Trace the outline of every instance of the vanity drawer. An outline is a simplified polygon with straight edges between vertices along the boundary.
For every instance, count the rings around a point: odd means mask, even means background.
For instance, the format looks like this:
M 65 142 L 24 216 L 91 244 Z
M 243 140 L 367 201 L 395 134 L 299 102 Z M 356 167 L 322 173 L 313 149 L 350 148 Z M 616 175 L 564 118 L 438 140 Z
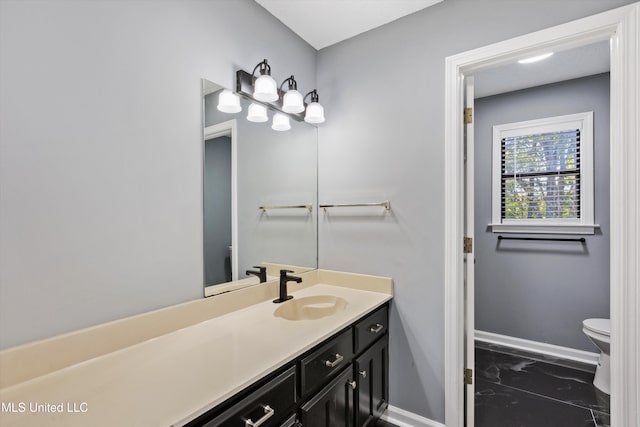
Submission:
M 334 374 L 339 372 L 343 367 L 350 363 L 353 355 L 353 335 L 350 328 L 345 331 L 325 344 L 320 348 L 299 361 L 300 367 L 300 392 L 301 396 L 305 396 L 310 392 L 319 387 L 326 384 L 326 380 Z
M 354 328 L 355 334 L 354 349 L 355 353 L 359 353 L 381 336 L 387 332 L 388 326 L 388 308 L 386 304 L 385 306 L 370 314 L 365 318 L 356 324 Z
M 255 425 L 263 427 L 280 426 L 295 411 L 296 403 L 296 367 L 292 366 L 284 372 L 255 391 L 224 412 L 212 419 L 198 425 L 205 427 L 219 426 L 224 427 L 245 427 Z

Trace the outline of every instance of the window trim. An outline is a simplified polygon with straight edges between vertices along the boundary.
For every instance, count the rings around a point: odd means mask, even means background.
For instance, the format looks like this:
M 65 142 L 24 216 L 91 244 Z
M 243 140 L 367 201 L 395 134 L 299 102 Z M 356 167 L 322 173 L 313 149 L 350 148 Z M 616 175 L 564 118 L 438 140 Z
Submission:
M 492 221 L 489 225 L 494 233 L 533 233 L 556 234 L 594 234 L 598 225 L 594 223 L 594 189 L 593 132 L 593 111 L 579 113 L 498 125 L 493 126 L 492 161 Z M 529 134 L 560 131 L 569 128 L 580 129 L 580 219 L 502 219 L 501 214 L 502 195 L 501 190 L 501 153 L 502 138 Z

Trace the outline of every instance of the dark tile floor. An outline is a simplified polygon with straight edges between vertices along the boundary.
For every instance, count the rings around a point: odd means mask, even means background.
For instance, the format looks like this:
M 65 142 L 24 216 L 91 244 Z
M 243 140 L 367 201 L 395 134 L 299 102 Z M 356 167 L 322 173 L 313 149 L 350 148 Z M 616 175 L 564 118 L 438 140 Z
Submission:
M 609 396 L 596 389 L 592 384 L 593 374 L 587 367 L 575 364 L 571 367 L 565 366 L 559 361 L 548 357 L 541 360 L 537 360 L 521 355 L 508 354 L 504 348 L 495 346 L 488 348 L 476 348 L 475 419 L 475 427 L 609 427 Z

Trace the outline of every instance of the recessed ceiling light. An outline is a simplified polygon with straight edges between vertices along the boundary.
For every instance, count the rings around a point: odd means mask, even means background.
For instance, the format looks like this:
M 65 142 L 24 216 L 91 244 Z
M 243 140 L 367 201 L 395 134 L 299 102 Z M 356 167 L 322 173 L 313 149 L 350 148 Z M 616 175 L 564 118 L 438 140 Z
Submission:
M 518 60 L 518 63 L 525 64 L 527 64 L 537 62 L 548 58 L 553 55 L 553 52 L 549 52 L 544 54 L 524 59 Z

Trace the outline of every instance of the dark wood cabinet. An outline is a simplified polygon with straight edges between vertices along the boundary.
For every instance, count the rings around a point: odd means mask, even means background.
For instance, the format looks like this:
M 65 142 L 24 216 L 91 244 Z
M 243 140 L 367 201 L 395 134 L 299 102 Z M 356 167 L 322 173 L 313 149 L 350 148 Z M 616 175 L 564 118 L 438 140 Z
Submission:
M 301 423 L 299 422 L 296 414 L 295 414 L 290 417 L 283 423 L 282 423 L 280 427 L 301 427 Z
M 189 423 L 186 427 L 252 427 L 357 427 L 372 426 L 388 407 L 388 364 L 389 360 L 388 303 L 375 310 L 290 362 L 280 369 Z
M 317 393 L 306 403 L 299 409 L 299 420 L 303 427 L 352 427 L 354 424 L 354 400 L 356 392 L 356 383 L 353 379 L 353 372 L 350 365 L 340 375 L 330 382 L 327 386 Z
M 388 351 L 389 347 L 388 334 L 378 340 L 375 344 L 361 355 L 355 359 L 354 366 L 354 375 L 357 379 L 357 392 L 355 404 L 356 407 L 355 412 L 356 419 L 355 424 L 358 427 L 373 425 L 386 409 L 388 405 Z
M 335 337 L 331 339 L 319 348 L 308 355 L 300 359 L 299 363 L 300 369 L 300 395 L 303 399 L 327 383 L 327 380 L 342 370 L 345 366 L 349 364 L 353 357 L 353 335 L 350 327 Z
M 195 425 L 191 423 L 187 426 L 218 427 L 240 427 L 255 426 L 270 427 L 281 426 L 283 422 L 295 412 L 297 400 L 296 385 L 296 367 L 290 367 L 280 374 L 220 414 L 210 419 L 202 416 Z

